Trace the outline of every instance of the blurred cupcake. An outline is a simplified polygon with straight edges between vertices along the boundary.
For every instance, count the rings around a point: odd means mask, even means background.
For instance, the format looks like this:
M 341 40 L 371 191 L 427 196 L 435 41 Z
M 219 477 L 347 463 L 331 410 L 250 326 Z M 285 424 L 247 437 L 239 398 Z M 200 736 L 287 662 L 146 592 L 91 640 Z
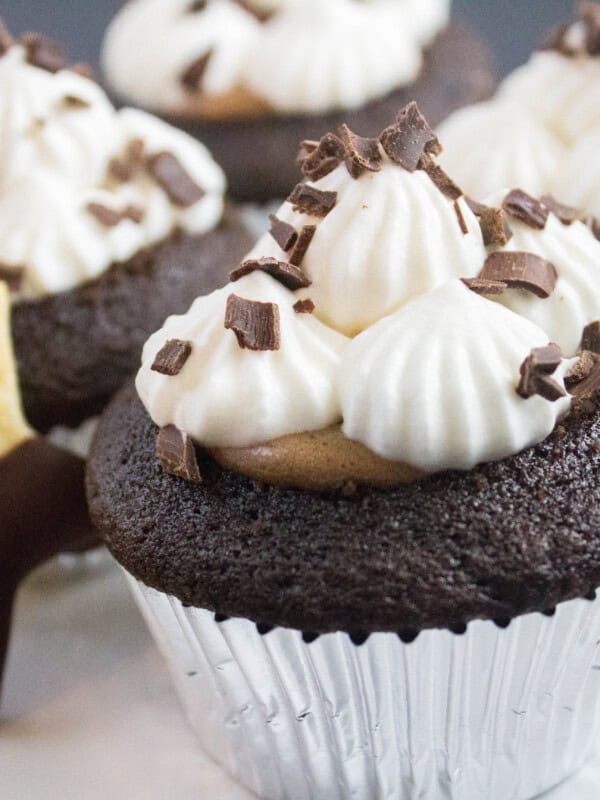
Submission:
M 466 202 L 459 188 L 435 161 L 442 146 L 413 103 L 376 139 L 363 138 L 346 127 L 311 147 L 303 165 L 308 181 L 297 185 L 272 221 L 271 230 L 231 275 L 231 285 L 196 300 L 185 315 L 171 317 L 147 342 L 135 387 L 124 389 L 102 418 L 89 461 L 88 495 L 93 518 L 112 552 L 127 571 L 137 599 L 166 656 L 204 748 L 261 798 L 295 800 L 402 797 L 409 800 L 530 798 L 562 780 L 584 762 L 600 734 L 598 650 L 600 563 L 600 272 L 600 243 L 582 222 L 568 226 L 533 198 L 514 191 L 489 207 Z
M 502 187 L 519 186 L 533 194 L 554 193 L 566 202 L 600 215 L 600 171 L 593 149 L 600 135 L 600 3 L 580 2 L 577 20 L 554 33 L 544 49 L 534 53 L 528 62 L 506 78 L 492 100 L 457 111 L 440 127 L 439 132 L 447 146 L 442 162 L 461 182 L 465 190 L 481 197 Z
M 245 228 L 224 201 L 225 178 L 203 145 L 145 113 L 129 109 L 116 112 L 98 85 L 76 68 L 69 68 L 61 46 L 43 37 L 28 33 L 16 42 L 3 28 L 0 35 L 0 232 L 0 276 L 12 287 L 14 305 L 12 329 L 26 413 L 32 425 L 43 431 L 57 424 L 75 425 L 96 412 L 134 370 L 144 341 L 169 312 L 184 310 L 195 295 L 219 286 L 249 244 Z
M 105 40 L 103 63 L 108 82 L 120 97 L 157 112 L 207 143 L 225 169 L 233 195 L 251 201 L 283 196 L 298 177 L 294 161 L 298 140 L 315 139 L 344 122 L 374 136 L 402 105 L 415 97 L 434 122 L 438 122 L 457 107 L 487 97 L 494 86 L 487 48 L 465 30 L 449 25 L 450 0 L 206 0 L 197 3 L 192 0 L 130 0 L 113 21 Z

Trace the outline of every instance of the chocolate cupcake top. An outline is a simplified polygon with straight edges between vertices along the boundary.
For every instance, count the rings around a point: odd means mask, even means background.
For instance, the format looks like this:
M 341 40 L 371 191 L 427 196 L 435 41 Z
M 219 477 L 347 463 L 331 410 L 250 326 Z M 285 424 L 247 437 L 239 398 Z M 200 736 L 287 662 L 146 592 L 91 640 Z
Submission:
M 584 2 L 579 4 L 577 20 L 562 27 L 550 37 L 544 48 L 534 53 L 528 62 L 506 77 L 493 100 L 457 111 L 439 128 L 446 145 L 446 152 L 442 160 L 443 165 L 461 180 L 466 190 L 481 197 L 503 186 L 519 185 L 534 194 L 552 192 L 564 200 L 596 214 L 600 213 L 600 173 L 595 155 L 600 129 L 600 3 Z M 471 136 L 475 129 L 478 137 Z
M 112 264 L 130 259 L 139 251 L 162 240 L 179 228 L 190 234 L 202 234 L 217 226 L 223 211 L 224 175 L 201 144 L 145 113 L 129 109 L 115 110 L 100 87 L 78 68 L 70 68 L 61 46 L 41 36 L 27 33 L 17 42 L 2 28 L 0 51 L 0 245 L 0 277 L 8 281 L 17 299 L 28 299 L 65 291 L 99 276 Z
M 150 108 L 177 113 L 211 117 L 243 116 L 266 113 L 291 114 L 317 114 L 329 111 L 358 108 L 414 81 L 421 70 L 423 50 L 448 23 L 450 0 L 205 0 L 198 2 L 191 0 L 131 0 L 116 17 L 108 32 L 104 50 L 104 65 L 109 81 L 119 93 Z

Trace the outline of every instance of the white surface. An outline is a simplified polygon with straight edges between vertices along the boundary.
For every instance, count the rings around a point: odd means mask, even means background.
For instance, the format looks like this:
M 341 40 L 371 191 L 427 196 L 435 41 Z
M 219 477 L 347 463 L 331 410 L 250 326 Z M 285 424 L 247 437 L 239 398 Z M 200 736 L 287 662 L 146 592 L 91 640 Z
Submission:
M 234 787 L 229 779 L 200 752 L 186 726 L 166 672 L 118 571 L 110 565 L 88 579 L 61 583 L 50 570 L 30 581 L 19 597 L 16 624 L 5 683 L 4 701 L 0 715 L 0 800 L 105 800 L 109 797 L 140 800 L 252 800 L 248 793 Z M 548 795 L 543 800 L 597 800 L 600 795 L 600 759 L 569 782 Z

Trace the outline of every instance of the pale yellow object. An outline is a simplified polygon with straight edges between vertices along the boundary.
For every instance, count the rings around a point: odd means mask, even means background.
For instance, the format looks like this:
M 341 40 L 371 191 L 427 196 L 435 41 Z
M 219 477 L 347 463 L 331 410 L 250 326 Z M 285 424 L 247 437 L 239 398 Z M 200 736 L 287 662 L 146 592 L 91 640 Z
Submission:
M 12 343 L 10 323 L 10 296 L 6 284 L 0 281 L 0 459 L 23 442 L 33 437 L 33 432 L 26 421 L 23 413 L 17 379 Z

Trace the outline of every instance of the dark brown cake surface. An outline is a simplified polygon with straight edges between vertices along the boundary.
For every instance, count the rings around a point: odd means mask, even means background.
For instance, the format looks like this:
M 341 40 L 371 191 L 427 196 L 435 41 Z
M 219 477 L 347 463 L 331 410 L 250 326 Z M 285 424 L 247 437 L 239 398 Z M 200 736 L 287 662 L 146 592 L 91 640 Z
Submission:
M 252 245 L 252 239 L 234 208 L 229 208 L 218 228 L 203 236 L 195 237 L 179 233 L 162 243 L 139 253 L 127 263 L 114 265 L 98 279 L 66 292 L 16 304 L 13 309 L 12 326 L 14 344 L 24 405 L 30 423 L 41 432 L 57 424 L 76 425 L 86 418 L 99 412 L 109 398 L 137 369 L 143 344 L 151 333 L 160 327 L 169 314 L 185 312 L 197 296 L 207 293 L 226 283 L 229 271 Z
M 425 66 L 417 81 L 357 110 L 310 116 L 271 116 L 235 121 L 197 121 L 180 117 L 165 115 L 166 120 L 203 141 L 226 172 L 232 195 L 242 200 L 264 201 L 274 197 L 284 197 L 299 178 L 299 171 L 295 161 L 300 140 L 317 139 L 330 130 L 334 131 L 345 122 L 351 129 L 364 136 L 378 135 L 395 117 L 398 111 L 408 103 L 415 100 L 431 125 L 435 126 L 457 108 L 486 98 L 491 95 L 495 87 L 494 73 L 488 48 L 464 28 L 453 25 L 440 35 L 425 55 Z
M 449 472 L 389 490 L 360 488 L 351 497 L 258 486 L 240 475 L 224 471 L 198 453 L 204 483 L 189 483 L 164 473 L 155 455 L 156 429 L 131 386 L 122 391 L 103 418 L 89 464 L 88 494 L 92 515 L 111 551 L 126 569 L 148 585 L 179 598 L 184 603 L 259 622 L 317 632 L 343 630 L 351 632 L 397 631 L 435 627 L 457 627 L 476 618 L 506 620 L 527 612 L 548 610 L 564 600 L 589 595 L 600 583 L 600 414 L 569 417 L 548 440 L 511 458 L 465 473 Z

